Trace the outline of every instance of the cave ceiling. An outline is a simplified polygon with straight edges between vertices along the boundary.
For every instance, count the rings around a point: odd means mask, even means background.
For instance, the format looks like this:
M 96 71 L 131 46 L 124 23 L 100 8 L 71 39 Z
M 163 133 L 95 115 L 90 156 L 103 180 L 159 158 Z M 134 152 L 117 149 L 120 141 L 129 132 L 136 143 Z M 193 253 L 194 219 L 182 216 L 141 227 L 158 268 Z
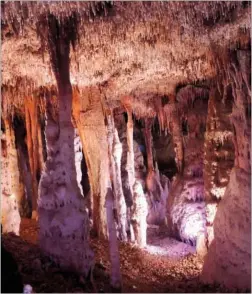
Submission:
M 2 90 L 17 89 L 25 88 L 23 96 L 40 87 L 50 87 L 57 84 L 51 66 L 48 51 L 41 40 L 45 15 L 52 14 L 61 22 L 70 15 L 75 15 L 77 26 L 77 38 L 75 46 L 71 48 L 71 60 L 70 73 L 72 85 L 84 91 L 88 88 L 97 87 L 111 104 L 116 103 L 125 95 L 130 95 L 144 100 L 156 95 L 172 94 L 179 84 L 187 85 L 202 81 L 215 79 L 217 70 L 216 55 L 222 55 L 225 50 L 238 48 L 250 43 L 250 37 L 251 7 L 249 2 L 204 2 L 91 2 L 59 2 L 41 1 L 37 2 L 1 2 L 2 14 L 1 18 L 2 30 Z M 21 99 L 13 95 L 12 100 Z

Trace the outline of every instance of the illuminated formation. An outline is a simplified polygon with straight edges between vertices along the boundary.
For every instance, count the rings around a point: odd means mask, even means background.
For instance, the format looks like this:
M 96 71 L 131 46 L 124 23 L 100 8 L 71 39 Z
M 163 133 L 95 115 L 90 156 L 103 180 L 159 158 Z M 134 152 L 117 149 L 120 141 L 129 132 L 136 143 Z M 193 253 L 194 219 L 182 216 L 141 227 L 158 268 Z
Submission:
M 188 278 L 195 281 L 195 292 L 205 289 L 205 284 L 216 292 L 220 289 L 250 291 L 251 255 L 250 163 L 251 117 L 251 3 L 246 1 L 158 2 L 139 1 L 135 2 L 37 1 L 9 1 L 1 3 L 2 62 L 1 163 L 1 204 L 3 240 L 13 250 L 13 244 L 25 238 L 24 223 L 37 228 L 35 240 L 41 251 L 61 271 L 76 274 L 85 291 L 91 291 L 86 284 L 89 280 L 96 293 L 103 276 L 97 273 L 98 264 L 105 271 L 109 270 L 110 279 L 108 291 L 158 291 L 157 288 L 143 288 L 152 280 L 142 268 L 130 277 L 125 276 L 125 259 L 134 258 L 133 262 L 151 260 L 145 257 L 154 254 L 165 255 L 164 259 L 176 257 L 178 264 L 188 253 L 196 253 L 191 260 L 197 260 L 198 275 Z M 171 266 L 161 274 L 170 276 L 157 282 L 163 284 L 161 291 L 169 292 L 172 282 L 167 285 L 160 281 L 170 281 Z M 139 285 L 128 285 L 130 278 L 139 276 Z M 37 268 L 46 268 L 41 260 L 32 263 Z M 37 285 L 27 280 L 26 283 L 36 290 Z M 181 267 L 187 272 L 190 262 Z M 100 246 L 106 246 L 107 252 L 101 252 Z M 149 264 L 148 271 L 153 270 L 155 264 Z M 18 269 L 25 271 L 26 267 L 21 264 Z M 189 290 L 185 285 L 178 289 Z M 64 291 L 73 290 L 68 285 Z

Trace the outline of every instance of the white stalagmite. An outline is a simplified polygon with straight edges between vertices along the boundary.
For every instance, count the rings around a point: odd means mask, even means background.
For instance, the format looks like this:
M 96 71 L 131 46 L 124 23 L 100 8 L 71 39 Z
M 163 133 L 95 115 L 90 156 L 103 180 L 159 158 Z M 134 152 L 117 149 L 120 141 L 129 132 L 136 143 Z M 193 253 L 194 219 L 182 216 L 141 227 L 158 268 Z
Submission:
M 140 247 L 145 247 L 147 243 L 147 224 L 148 206 L 146 198 L 141 184 L 137 181 L 136 181 L 133 187 L 133 201 L 132 218 L 132 222 L 135 236 L 136 242 Z
M 22 188 L 23 188 L 20 184 L 20 176 L 18 166 L 18 162 L 17 151 L 15 145 L 15 137 L 13 128 L 11 123 L 7 118 L 5 121 L 5 133 L 1 140 L 1 150 L 2 148 L 1 157 L 1 218 L 3 228 L 3 232 L 13 232 L 18 235 L 19 235 L 20 224 L 21 220 L 19 211 L 19 207 L 23 191 Z
M 126 225 L 127 227 L 127 209 L 122 187 L 121 170 L 122 145 L 119 139 L 117 130 L 114 125 L 113 117 L 110 113 L 107 117 L 108 126 L 107 124 L 108 140 L 108 152 L 110 163 L 110 172 L 113 185 L 115 207 L 117 212 L 117 218 L 118 230 L 119 238 L 123 241 L 127 241 Z
M 121 170 L 122 145 L 119 139 L 118 132 L 114 127 L 113 138 L 113 144 L 112 151 L 114 162 L 114 170 L 115 174 L 114 179 L 114 187 L 118 217 L 118 221 L 121 238 L 123 241 L 127 241 L 127 235 L 126 231 L 127 225 L 127 209 L 125 200 L 122 187 Z

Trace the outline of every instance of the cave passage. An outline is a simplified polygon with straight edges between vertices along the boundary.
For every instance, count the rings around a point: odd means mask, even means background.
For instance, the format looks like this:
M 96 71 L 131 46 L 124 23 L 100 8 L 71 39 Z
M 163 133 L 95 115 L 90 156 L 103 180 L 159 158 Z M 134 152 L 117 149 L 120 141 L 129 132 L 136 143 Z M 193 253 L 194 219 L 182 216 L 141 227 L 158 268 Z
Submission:
M 7 293 L 16 292 L 56 293 L 117 292 L 129 293 L 168 292 L 195 292 L 218 293 L 234 291 L 243 293 L 251 291 L 251 162 L 251 3 L 246 1 L 175 2 L 114 2 L 106 1 L 84 2 L 64 1 L 52 3 L 48 1 L 10 1 L 1 3 L 2 70 L 1 131 L 1 199 L 2 291 Z

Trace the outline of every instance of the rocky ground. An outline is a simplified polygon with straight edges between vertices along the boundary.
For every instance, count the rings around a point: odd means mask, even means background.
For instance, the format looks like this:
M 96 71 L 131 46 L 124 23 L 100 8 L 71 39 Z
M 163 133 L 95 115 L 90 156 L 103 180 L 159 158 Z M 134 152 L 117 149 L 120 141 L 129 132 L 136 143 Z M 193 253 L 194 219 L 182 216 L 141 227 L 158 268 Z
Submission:
M 120 250 L 121 268 L 123 280 L 123 288 L 122 292 L 126 293 L 141 292 L 149 293 L 168 292 L 166 293 L 175 292 L 179 293 L 184 292 L 195 293 L 210 292 L 229 292 L 217 285 L 212 286 L 204 285 L 199 282 L 199 276 L 202 266 L 202 262 L 193 252 L 193 247 L 168 238 L 162 235 L 157 235 L 153 228 L 149 233 L 148 240 L 151 244 L 147 246 L 146 250 L 141 250 L 128 244 L 120 244 Z M 94 273 L 94 283 L 86 282 L 75 274 L 63 272 L 48 258 L 44 256 L 37 245 L 38 228 L 36 222 L 28 219 L 22 219 L 20 237 L 10 234 L 3 235 L 2 241 L 7 250 L 11 252 L 18 263 L 19 269 L 23 279 L 23 284 L 30 284 L 37 293 L 56 293 L 111 292 L 109 281 L 110 266 L 108 248 L 108 243 L 91 237 L 91 246 L 95 252 L 96 262 Z

